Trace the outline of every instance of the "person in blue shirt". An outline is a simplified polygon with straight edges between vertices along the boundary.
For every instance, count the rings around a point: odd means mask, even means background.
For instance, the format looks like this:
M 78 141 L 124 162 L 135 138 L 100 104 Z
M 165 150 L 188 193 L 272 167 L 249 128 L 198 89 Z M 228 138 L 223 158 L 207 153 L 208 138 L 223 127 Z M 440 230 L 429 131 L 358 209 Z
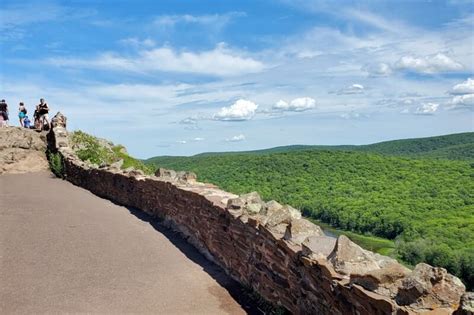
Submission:
M 23 127 L 26 128 L 31 128 L 31 122 L 28 117 L 28 116 L 25 115 L 25 116 L 23 120 Z

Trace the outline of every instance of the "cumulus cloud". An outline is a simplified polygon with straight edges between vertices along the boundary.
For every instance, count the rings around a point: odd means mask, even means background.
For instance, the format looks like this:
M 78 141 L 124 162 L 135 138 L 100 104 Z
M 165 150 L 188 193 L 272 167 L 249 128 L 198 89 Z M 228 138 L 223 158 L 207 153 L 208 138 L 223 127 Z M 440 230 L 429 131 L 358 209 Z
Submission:
M 435 103 L 424 103 L 415 109 L 414 114 L 421 115 L 432 115 L 438 110 L 439 104 Z
M 437 53 L 437 54 L 429 56 L 422 57 L 406 56 L 403 57 L 395 63 L 395 68 L 401 69 L 430 74 L 431 73 L 450 72 L 454 72 L 459 71 L 464 69 L 463 65 L 447 56 L 441 53 Z
M 239 135 L 234 136 L 230 138 L 227 138 L 226 141 L 229 142 L 237 142 L 244 141 L 246 139 L 244 135 L 243 134 L 239 134 Z
M 450 93 L 450 94 L 455 95 L 474 94 L 474 79 L 468 78 L 467 80 L 461 83 L 455 85 L 452 89 Z
M 451 89 L 450 93 L 453 97 L 451 102 L 454 107 L 470 107 L 474 106 L 474 79 L 468 78 L 467 80 L 461 83 L 457 84 Z
M 232 105 L 228 107 L 222 107 L 218 113 L 214 114 L 213 118 L 217 120 L 234 121 L 239 121 L 248 120 L 254 117 L 255 114 L 258 107 L 258 105 L 251 101 L 243 99 L 239 99 Z
M 188 142 L 185 140 L 178 140 L 177 143 L 181 144 L 185 144 Z
M 362 70 L 367 72 L 370 77 L 384 77 L 389 75 L 393 72 L 391 68 L 388 64 L 384 63 L 376 63 L 378 64 L 374 64 L 366 65 L 366 66 L 362 68 Z
M 192 141 L 199 142 L 200 141 L 204 141 L 205 139 L 201 137 L 196 137 L 192 139 Z
M 337 93 L 338 95 L 349 94 L 360 94 L 364 92 L 365 88 L 363 85 L 359 84 L 353 84 L 351 85 L 339 90 Z
M 460 95 L 454 96 L 452 100 L 452 104 L 458 106 L 474 106 L 474 94 L 467 94 L 463 95 Z
M 114 71 L 125 71 L 145 73 L 161 71 L 166 72 L 191 73 L 218 76 L 234 76 L 249 73 L 256 73 L 262 71 L 264 67 L 263 63 L 249 57 L 245 57 L 240 53 L 227 48 L 224 43 L 220 43 L 212 50 L 199 52 L 183 51 L 178 51 L 166 46 L 158 48 L 141 50 L 137 56 L 130 57 L 126 57 L 111 53 L 104 53 L 93 59 L 59 58 L 49 58 L 46 62 L 51 65 L 63 67 L 102 69 Z
M 313 98 L 307 97 L 303 97 L 299 98 L 295 98 L 289 103 L 283 100 L 279 100 L 273 107 L 274 110 L 281 111 L 294 111 L 298 112 L 313 109 L 316 107 L 316 102 Z

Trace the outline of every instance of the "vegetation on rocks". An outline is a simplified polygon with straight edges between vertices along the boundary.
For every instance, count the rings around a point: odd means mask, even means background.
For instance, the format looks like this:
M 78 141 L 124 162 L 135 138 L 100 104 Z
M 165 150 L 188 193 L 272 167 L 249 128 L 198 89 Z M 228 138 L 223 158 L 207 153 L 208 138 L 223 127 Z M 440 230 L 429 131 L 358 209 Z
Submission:
M 130 167 L 141 170 L 147 174 L 153 174 L 153 169 L 142 162 L 128 155 L 125 149 L 122 145 L 117 145 L 105 140 L 97 138 L 81 131 L 74 131 L 70 136 L 71 146 L 81 160 L 89 162 L 98 165 L 109 165 L 118 161 L 123 160 L 122 169 L 126 169 Z
M 401 157 L 364 152 L 312 149 L 306 150 L 292 150 L 278 153 L 208 154 L 192 157 L 166 157 L 149 160 L 155 166 L 195 172 L 200 180 L 214 183 L 226 190 L 240 194 L 256 190 L 267 200 L 274 199 L 300 208 L 305 215 L 344 230 L 367 235 L 366 242 L 371 244 L 374 236 L 395 241 L 377 249 L 383 253 L 395 253 L 408 264 L 423 262 L 447 268 L 450 272 L 462 278 L 471 289 L 474 282 L 474 165 L 466 156 L 467 161 L 425 158 Z M 404 151 L 400 143 L 393 147 L 397 154 Z M 413 145 L 405 141 L 404 147 L 424 147 L 419 143 Z M 433 143 L 427 149 L 431 152 L 440 152 Z M 458 145 L 450 142 L 449 147 Z
M 64 167 L 62 158 L 61 154 L 58 153 L 48 152 L 48 160 L 51 171 L 58 177 L 60 178 L 64 178 Z

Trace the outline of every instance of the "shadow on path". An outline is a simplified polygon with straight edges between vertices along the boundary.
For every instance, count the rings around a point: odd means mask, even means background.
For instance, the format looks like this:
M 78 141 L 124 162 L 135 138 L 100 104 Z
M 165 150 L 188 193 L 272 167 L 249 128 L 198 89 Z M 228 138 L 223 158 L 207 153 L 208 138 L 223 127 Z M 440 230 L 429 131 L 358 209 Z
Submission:
M 222 268 L 209 260 L 183 238 L 180 233 L 172 230 L 163 225 L 161 220 L 150 215 L 140 210 L 129 207 L 126 207 L 132 215 L 143 221 L 148 223 L 157 231 L 166 237 L 172 243 L 189 259 L 200 266 L 207 273 L 222 287 L 226 289 L 236 302 L 237 301 L 248 314 L 270 314 L 274 313 L 271 306 L 255 295 L 251 289 L 246 288 L 239 283 L 228 276 Z

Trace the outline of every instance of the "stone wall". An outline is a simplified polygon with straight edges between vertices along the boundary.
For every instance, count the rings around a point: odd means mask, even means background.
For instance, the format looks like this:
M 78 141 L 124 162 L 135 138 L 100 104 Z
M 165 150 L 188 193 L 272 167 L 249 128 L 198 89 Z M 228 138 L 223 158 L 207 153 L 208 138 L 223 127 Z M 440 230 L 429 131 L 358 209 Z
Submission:
M 404 267 L 391 258 L 372 253 L 361 248 L 344 236 L 335 239 L 324 235 L 319 227 L 304 219 L 296 209 L 274 201 L 263 202 L 256 193 L 239 196 L 223 191 L 212 185 L 198 182 L 191 176 L 170 176 L 171 172 L 162 171 L 157 173 L 160 177 L 143 175 L 139 170 L 122 170 L 114 165 L 98 168 L 79 160 L 68 145 L 67 133 L 61 116 L 56 116 L 53 122 L 51 149 L 56 150 L 63 156 L 65 177 L 69 181 L 98 195 L 123 205 L 139 209 L 153 216 L 163 219 L 165 223 L 183 233 L 191 243 L 209 258 L 225 269 L 227 273 L 244 285 L 251 287 L 269 302 L 279 305 L 296 314 L 450 314 L 457 309 L 465 289 L 461 281 L 441 268 L 435 268 L 425 264 L 418 264 L 413 271 Z

